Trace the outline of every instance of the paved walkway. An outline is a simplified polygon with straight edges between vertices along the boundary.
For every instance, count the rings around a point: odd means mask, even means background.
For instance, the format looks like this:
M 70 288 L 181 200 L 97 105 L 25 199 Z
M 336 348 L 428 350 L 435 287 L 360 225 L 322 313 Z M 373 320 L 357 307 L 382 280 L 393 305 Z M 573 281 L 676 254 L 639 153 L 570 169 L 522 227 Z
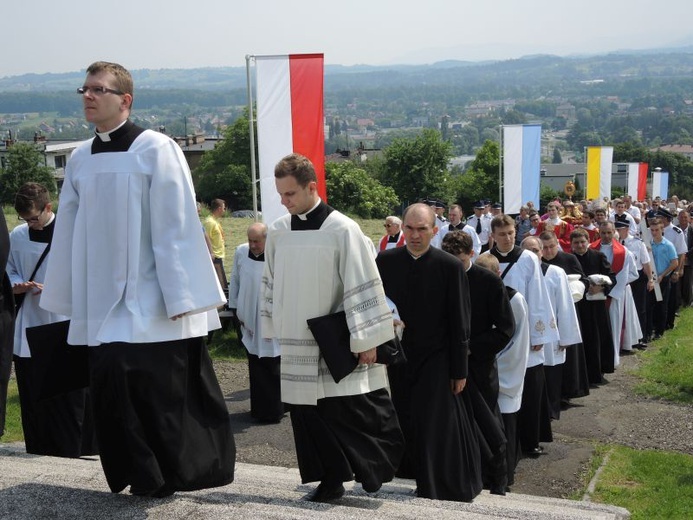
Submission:
M 631 515 L 624 509 L 612 506 L 510 493 L 504 497 L 494 496 L 484 492 L 471 504 L 437 501 L 415 498 L 413 481 L 396 479 L 374 494 L 367 494 L 358 486 L 347 485 L 347 494 L 335 504 L 314 504 L 301 500 L 315 485 L 301 485 L 297 469 L 237 463 L 234 483 L 220 488 L 191 492 L 179 492 L 165 499 L 139 498 L 126 493 L 114 494 L 109 492 L 97 457 L 78 459 L 65 459 L 25 454 L 23 444 L 0 444 L 0 518 L 13 520 L 53 518 L 106 519 L 188 519 L 193 518 L 242 520 L 247 519 L 355 519 L 373 520 L 388 519 L 502 519 L 561 520 L 584 519 L 627 519 Z

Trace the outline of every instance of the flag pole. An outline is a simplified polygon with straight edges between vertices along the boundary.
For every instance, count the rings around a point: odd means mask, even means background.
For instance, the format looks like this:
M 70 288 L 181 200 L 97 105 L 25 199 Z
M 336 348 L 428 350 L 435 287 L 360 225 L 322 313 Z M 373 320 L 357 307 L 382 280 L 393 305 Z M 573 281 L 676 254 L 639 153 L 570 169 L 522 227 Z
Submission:
M 502 195 L 503 189 L 503 179 L 502 175 L 503 157 L 503 125 L 499 125 L 499 197 L 497 201 L 504 205 L 502 206 L 505 211 L 505 202 Z
M 255 222 L 259 221 L 257 198 L 257 179 L 256 156 L 255 147 L 254 124 L 254 117 L 252 91 L 250 65 L 250 61 L 254 59 L 254 56 L 250 55 L 246 55 L 247 88 L 249 132 L 249 137 L 251 160 L 252 195 L 253 201 L 253 210 Z

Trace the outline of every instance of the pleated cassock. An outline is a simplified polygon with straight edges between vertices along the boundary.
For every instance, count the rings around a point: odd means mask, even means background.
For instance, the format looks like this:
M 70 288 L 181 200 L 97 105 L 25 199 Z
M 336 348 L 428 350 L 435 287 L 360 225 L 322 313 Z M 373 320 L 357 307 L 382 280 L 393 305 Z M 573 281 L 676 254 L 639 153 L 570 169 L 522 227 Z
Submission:
M 578 314 L 582 325 L 582 334 L 589 380 L 590 385 L 600 384 L 603 380 L 602 373 L 614 373 L 614 350 L 610 319 L 605 300 L 588 300 L 585 296 L 577 305 Z M 609 262 L 603 254 L 593 249 L 589 249 L 582 255 L 576 254 L 585 275 L 599 274 L 609 276 L 612 280 L 612 287 L 616 280 L 611 270 Z M 606 291 L 608 295 L 609 288 L 607 286 Z
M 468 376 L 468 347 L 471 314 L 468 283 L 462 263 L 452 255 L 432 247 L 415 260 L 405 247 L 381 252 L 376 259 L 387 295 L 395 304 L 405 325 L 402 342 L 408 361 L 403 365 L 389 366 L 389 372 L 393 398 L 406 440 L 406 454 L 397 474 L 401 477 L 417 479 L 418 496 L 432 499 L 470 501 L 482 490 L 479 442 L 474 424 L 473 409 L 469 393 L 465 390 L 455 396 L 451 390 L 451 379 L 462 379 Z

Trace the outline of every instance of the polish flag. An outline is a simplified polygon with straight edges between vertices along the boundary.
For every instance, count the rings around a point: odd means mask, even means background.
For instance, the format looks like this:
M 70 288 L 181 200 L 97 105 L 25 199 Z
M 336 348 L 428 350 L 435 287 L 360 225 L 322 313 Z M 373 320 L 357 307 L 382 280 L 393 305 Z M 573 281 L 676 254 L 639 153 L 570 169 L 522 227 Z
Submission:
M 648 169 L 648 163 L 639 162 L 641 163 L 628 163 L 628 194 L 635 200 L 643 201 L 646 196 L 646 192 Z
M 322 199 L 326 201 L 326 193 L 324 165 L 323 75 L 324 63 L 323 54 L 293 54 L 289 55 L 255 56 L 256 68 L 258 158 L 263 221 L 268 224 L 286 213 L 274 186 L 274 166 L 285 156 L 292 153 L 299 153 L 309 158 L 314 165 L 318 179 L 318 191 Z

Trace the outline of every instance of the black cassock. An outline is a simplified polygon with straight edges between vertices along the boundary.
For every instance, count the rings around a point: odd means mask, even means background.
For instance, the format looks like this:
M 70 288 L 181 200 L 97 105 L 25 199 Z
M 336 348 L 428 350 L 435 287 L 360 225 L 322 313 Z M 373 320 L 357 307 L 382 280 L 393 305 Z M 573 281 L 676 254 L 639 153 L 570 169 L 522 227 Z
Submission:
M 509 342 L 515 330 L 515 323 L 506 288 L 501 278 L 490 271 L 472 264 L 467 271 L 471 304 L 471 329 L 468 385 L 474 406 L 475 421 L 478 426 L 482 461 L 482 474 L 485 487 L 504 489 L 507 485 L 506 443 L 501 412 L 498 403 L 499 384 L 496 356 Z M 482 399 L 482 404 L 475 398 L 478 394 Z
M 15 307 L 11 284 L 5 270 L 9 256 L 10 246 L 9 235 L 4 214 L 0 206 L 0 273 L 2 286 L 0 290 L 0 437 L 4 434 L 7 392 L 11 371 L 13 352 Z
M 455 396 L 451 390 L 451 379 L 467 378 L 468 344 L 470 325 L 470 311 L 468 281 L 461 262 L 455 257 L 433 247 L 418 259 L 414 259 L 404 247 L 381 252 L 376 260 L 386 293 L 395 304 L 405 325 L 402 344 L 408 359 L 407 364 L 388 367 L 392 396 L 406 441 L 405 457 L 397 472 L 399 477 L 416 479 L 419 497 L 470 502 L 482 489 L 479 441 L 476 433 L 470 396 L 467 389 Z
M 602 373 L 614 373 L 614 349 L 609 314 L 606 300 L 597 300 L 589 301 L 586 296 L 576 305 L 580 321 L 583 325 L 582 336 L 588 372 L 589 383 L 593 385 L 603 383 Z M 615 283 L 615 277 L 611 271 L 610 263 L 602 253 L 593 249 L 588 249 L 584 255 L 575 254 L 586 276 L 597 274 L 609 276 L 612 281 L 612 286 L 605 287 L 606 294 Z
M 592 323 L 588 322 L 584 324 L 580 317 L 579 309 L 576 304 L 583 343 L 571 346 L 565 350 L 566 358 L 564 364 L 553 367 L 545 367 L 547 385 L 551 397 L 552 393 L 551 386 L 557 384 L 556 380 L 560 380 L 561 388 L 557 389 L 563 399 L 577 398 L 589 395 L 589 381 L 585 353 L 585 334 L 590 332 L 583 329 L 592 327 Z M 551 260 L 543 259 L 542 261 L 561 268 L 569 275 L 576 274 L 580 276 L 586 292 L 589 283 L 580 263 L 574 254 L 558 251 L 557 255 Z M 560 415 L 560 402 L 558 410 L 552 408 L 552 414 Z M 555 370 L 562 370 L 560 377 L 554 377 Z

